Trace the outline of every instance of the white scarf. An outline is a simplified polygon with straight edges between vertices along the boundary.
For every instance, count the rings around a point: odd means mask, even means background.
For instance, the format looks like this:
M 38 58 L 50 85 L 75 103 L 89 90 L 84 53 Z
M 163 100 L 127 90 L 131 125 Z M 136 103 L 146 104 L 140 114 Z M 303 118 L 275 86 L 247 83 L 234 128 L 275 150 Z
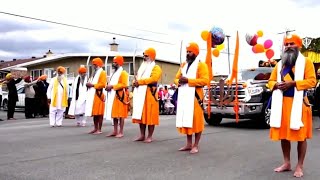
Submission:
M 145 97 L 146 95 L 147 85 L 142 85 L 138 87 L 136 87 L 134 88 L 133 97 L 133 110 L 132 119 L 141 120 L 142 113 L 144 105 Z M 138 71 L 137 78 L 137 80 L 142 79 L 149 78 L 153 69 L 155 65 L 155 62 L 153 61 L 151 62 L 143 62 Z
M 87 94 L 86 105 L 85 116 L 90 116 L 88 117 L 92 116 L 92 111 L 94 98 L 96 93 L 96 89 L 93 87 L 92 87 L 88 89 Z M 99 68 L 95 74 L 92 80 L 92 78 L 91 78 L 87 81 L 90 82 L 93 84 L 97 84 L 101 73 L 104 70 L 101 68 Z
M 177 111 L 176 120 L 176 127 L 183 127 L 192 128 L 193 126 L 194 105 L 195 91 L 195 87 L 190 87 L 187 82 L 186 84 L 182 85 L 178 88 Z M 198 66 L 199 61 L 195 60 L 190 66 L 187 73 L 187 70 L 188 64 L 185 64 L 181 71 L 182 75 L 183 76 L 192 79 L 196 79 L 197 72 Z
M 112 89 L 111 91 L 107 91 L 106 94 L 106 103 L 104 117 L 105 115 L 106 120 L 110 120 L 111 122 L 112 118 L 111 116 L 112 112 L 113 104 L 116 93 L 116 91 Z M 119 78 L 123 70 L 122 66 L 121 68 L 120 66 L 113 74 L 111 77 L 110 81 L 108 85 L 114 85 L 118 84 L 119 80 Z
M 302 90 L 298 91 L 296 87 L 294 87 L 294 97 L 291 111 L 290 124 L 290 129 L 294 130 L 298 130 L 302 127 L 304 126 L 302 122 L 302 116 L 303 96 L 304 90 Z M 276 128 L 280 128 L 281 124 L 282 115 L 283 97 L 283 92 L 278 89 L 273 91 L 272 95 L 271 110 L 270 122 L 270 126 Z M 300 53 L 299 53 L 295 66 L 295 81 L 299 80 L 303 80 L 304 76 L 305 64 L 305 60 L 304 56 Z M 279 61 L 277 68 L 277 82 L 281 82 L 281 76 L 280 72 L 282 68 L 282 61 Z
M 87 81 L 87 77 L 86 76 L 82 85 L 80 82 L 79 87 L 79 96 L 77 101 L 76 98 L 76 90 L 78 81 L 80 77 L 79 74 L 75 79 L 72 86 L 72 91 L 73 91 L 72 95 L 72 99 L 70 105 L 68 114 L 71 115 L 76 115 L 78 114 L 77 109 L 85 103 L 86 99 L 87 88 L 86 85 Z

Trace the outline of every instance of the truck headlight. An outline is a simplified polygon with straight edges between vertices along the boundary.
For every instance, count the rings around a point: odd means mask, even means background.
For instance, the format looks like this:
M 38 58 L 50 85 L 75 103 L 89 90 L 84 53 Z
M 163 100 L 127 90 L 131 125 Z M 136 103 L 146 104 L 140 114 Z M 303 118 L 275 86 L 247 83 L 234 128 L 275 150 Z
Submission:
M 263 88 L 261 87 L 250 87 L 252 88 L 248 88 L 248 92 L 250 96 L 258 95 L 259 94 L 263 92 Z

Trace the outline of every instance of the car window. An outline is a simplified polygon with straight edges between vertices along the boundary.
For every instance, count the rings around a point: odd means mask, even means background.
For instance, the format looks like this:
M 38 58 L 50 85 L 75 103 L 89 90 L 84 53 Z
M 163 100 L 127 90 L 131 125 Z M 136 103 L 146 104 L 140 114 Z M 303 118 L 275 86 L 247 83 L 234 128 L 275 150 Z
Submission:
M 239 76 L 241 80 L 247 80 L 251 79 L 258 80 L 268 80 L 270 77 L 272 70 L 272 68 L 258 68 L 254 69 L 248 69 L 240 71 Z
M 25 91 L 24 87 L 22 87 L 18 89 L 17 92 L 18 93 L 25 93 Z

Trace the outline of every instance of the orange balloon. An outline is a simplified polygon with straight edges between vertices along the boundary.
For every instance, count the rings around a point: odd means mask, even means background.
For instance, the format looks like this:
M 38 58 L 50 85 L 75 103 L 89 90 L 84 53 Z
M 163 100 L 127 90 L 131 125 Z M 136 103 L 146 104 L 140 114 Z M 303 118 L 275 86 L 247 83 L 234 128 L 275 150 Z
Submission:
M 205 30 L 201 32 L 201 38 L 205 41 L 207 41 L 209 35 L 209 31 Z
M 257 44 L 253 47 L 255 51 L 253 52 L 258 53 L 263 53 L 264 51 L 264 46 L 261 44 Z
M 220 53 L 221 52 L 217 49 L 214 49 L 212 52 L 213 56 L 218 57 L 219 57 Z
M 263 36 L 263 32 L 264 31 L 261 30 L 257 31 L 257 33 L 258 37 L 262 37 Z

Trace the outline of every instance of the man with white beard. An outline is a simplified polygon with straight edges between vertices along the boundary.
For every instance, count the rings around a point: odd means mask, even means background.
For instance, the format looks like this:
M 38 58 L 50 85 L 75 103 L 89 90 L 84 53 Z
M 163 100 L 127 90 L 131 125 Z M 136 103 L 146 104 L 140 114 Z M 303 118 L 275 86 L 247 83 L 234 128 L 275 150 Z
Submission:
M 67 80 L 64 75 L 66 71 L 65 67 L 59 66 L 56 71 L 57 71 L 57 76 L 51 79 L 51 81 L 47 90 L 48 104 L 50 104 L 49 110 L 49 114 L 50 126 L 54 128 L 56 124 L 59 127 L 63 126 L 62 125 L 63 118 L 63 114 L 65 110 L 68 105 L 68 89 L 69 89 L 68 85 Z
M 298 161 L 293 174 L 294 177 L 303 177 L 303 164 L 307 149 L 307 143 L 306 139 L 312 139 L 312 111 L 306 95 L 306 90 L 315 86 L 316 82 L 315 71 L 313 63 L 307 58 L 306 58 L 298 51 L 302 46 L 302 41 L 300 37 L 296 35 L 286 36 L 284 42 L 285 50 L 281 61 L 278 62 L 271 75 L 268 84 L 270 88 L 273 92 L 271 106 L 270 127 L 270 139 L 275 141 L 280 140 L 284 159 L 284 163 L 280 166 L 274 169 L 275 172 L 291 171 L 290 157 L 291 141 L 297 141 Z
M 79 75 L 76 77 L 72 85 L 72 89 L 73 93 L 72 94 L 72 99 L 69 108 L 68 114 L 72 116 L 75 116 L 75 121 L 76 119 L 77 126 L 85 126 L 86 122 L 86 119 L 84 115 L 85 113 L 86 98 L 87 92 L 86 82 L 87 83 L 86 69 L 84 65 L 82 65 L 78 70 Z

